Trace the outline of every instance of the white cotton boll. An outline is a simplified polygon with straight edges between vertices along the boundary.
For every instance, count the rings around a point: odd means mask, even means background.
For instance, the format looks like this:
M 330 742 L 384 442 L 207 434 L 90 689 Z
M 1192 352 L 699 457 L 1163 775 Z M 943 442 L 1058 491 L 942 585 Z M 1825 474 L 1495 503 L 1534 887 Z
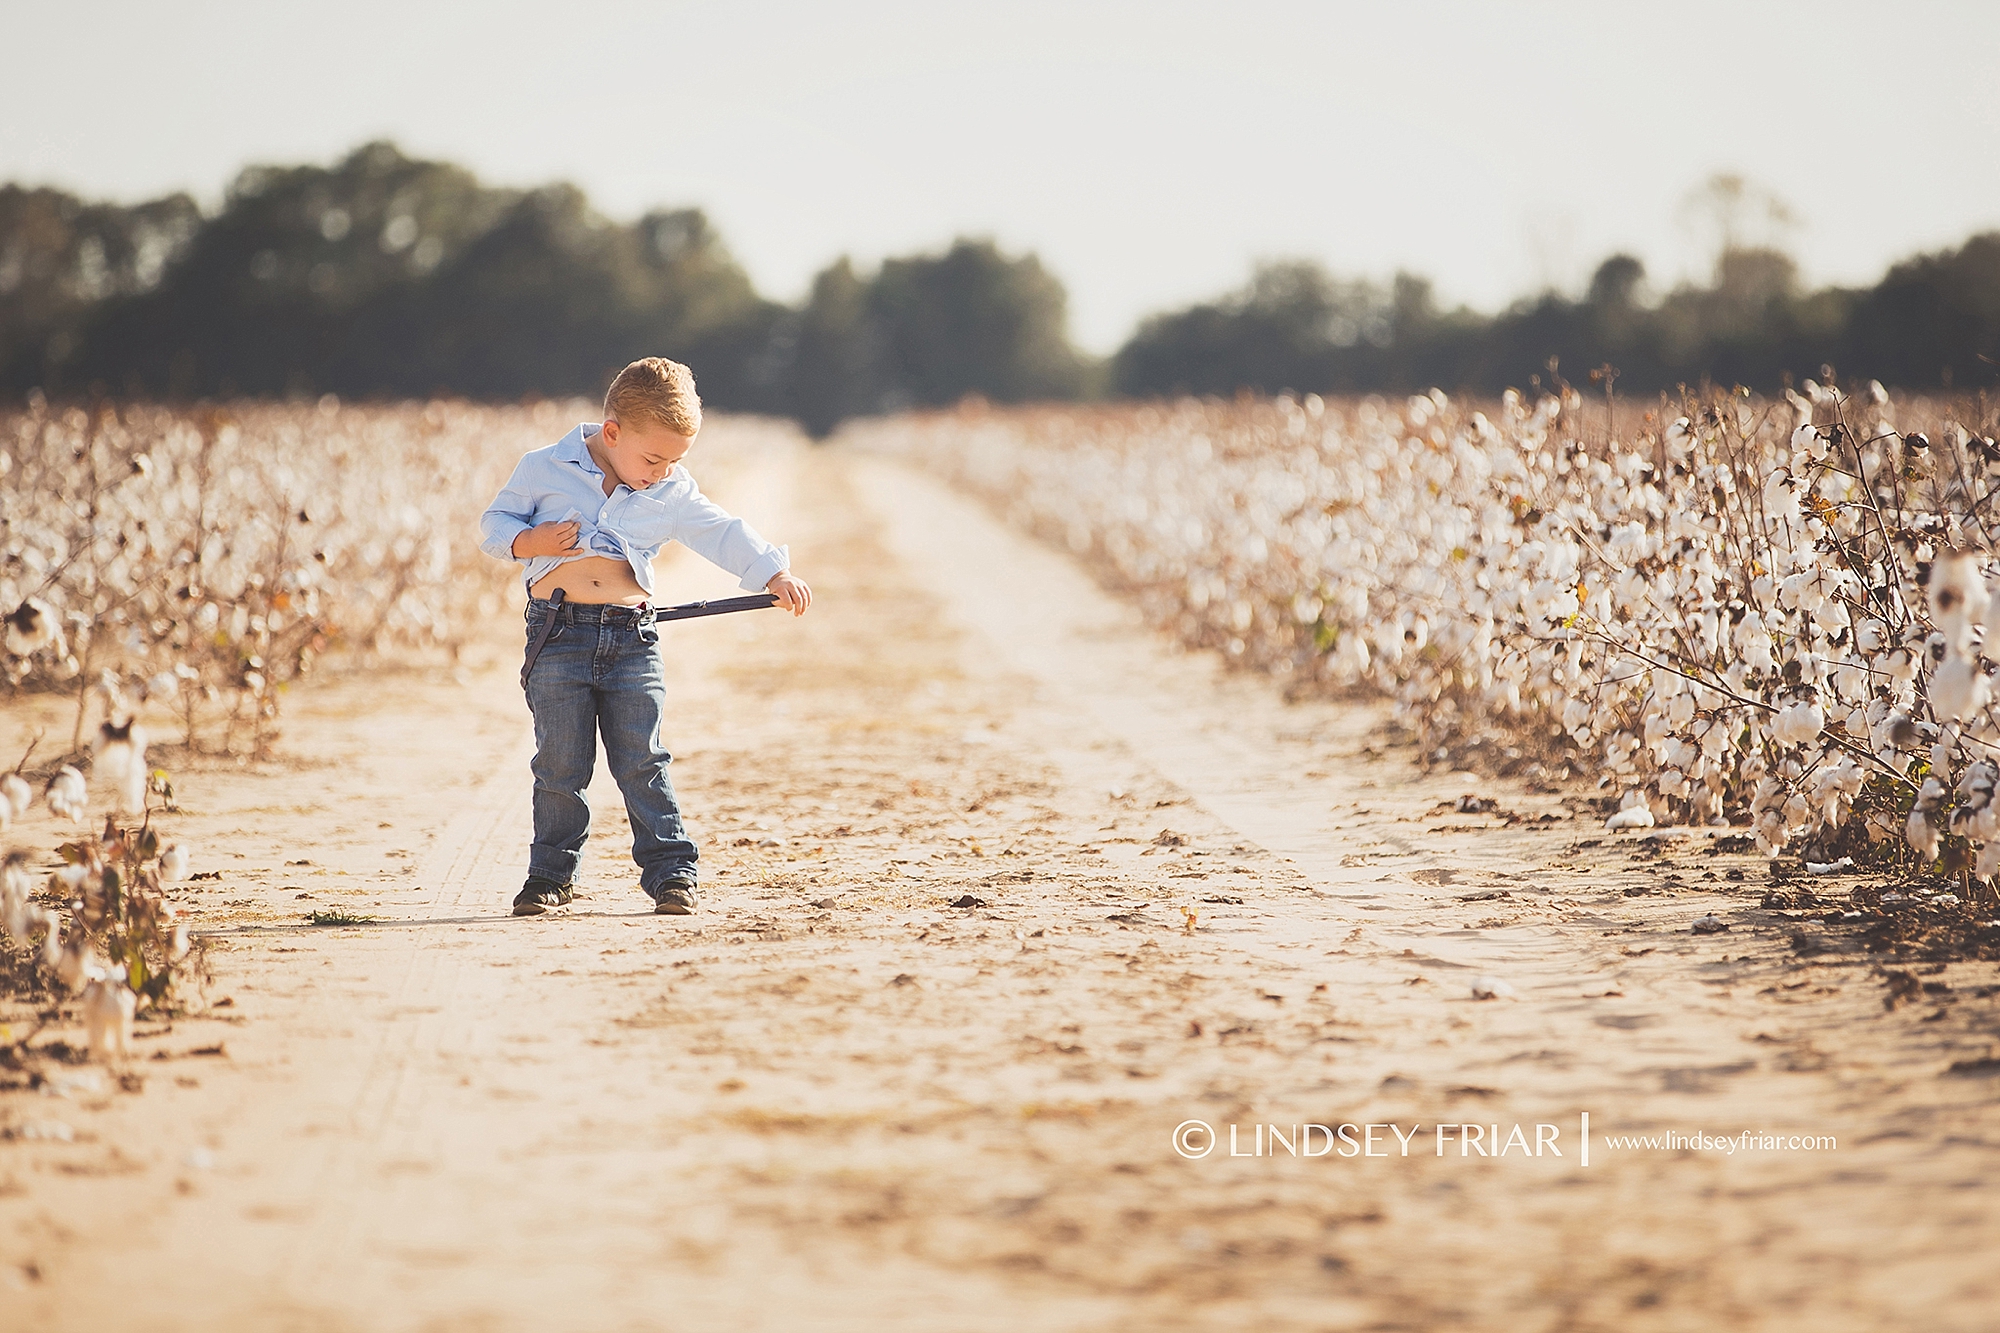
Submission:
M 1810 826 L 1813 816 L 1813 806 L 1803 794 L 1794 793 L 1788 797 L 1782 809 L 1785 825 L 1788 831 L 1803 829 Z
M 1389 621 L 1374 625 L 1369 636 L 1374 644 L 1376 659 L 1385 665 L 1393 667 L 1403 660 L 1404 640 L 1401 627 Z
M 1656 787 L 1660 795 L 1670 797 L 1685 797 L 1690 789 L 1686 775 L 1673 767 L 1661 771 L 1656 781 Z
M 60 640 L 56 614 L 47 604 L 36 598 L 29 598 L 4 618 L 5 629 L 4 638 L 7 651 L 16 657 L 27 657 Z
M 96 979 L 88 986 L 81 1005 L 89 1049 L 94 1059 L 125 1058 L 129 1053 L 131 1023 L 136 1010 L 136 996 L 124 983 Z
M 1368 669 L 1370 657 L 1368 649 L 1360 633 L 1352 630 L 1340 635 L 1334 654 L 1335 665 L 1342 675 L 1350 679 L 1361 675 Z
M 1929 691 L 1929 701 L 1936 716 L 1942 721 L 1955 721 L 1983 710 L 1991 699 L 1989 679 L 1974 660 L 1954 654 L 1947 658 L 1932 676 Z
M 51 813 L 57 817 L 72 821 L 80 819 L 87 809 L 87 785 L 82 774 L 72 766 L 64 765 L 50 782 L 45 793 L 45 800 Z
M 1678 693 L 1668 703 L 1667 718 L 1670 724 L 1677 729 L 1686 727 L 1692 722 L 1696 711 L 1696 705 L 1693 696 L 1688 693 Z
M 1763 497 L 1767 513 L 1774 519 L 1796 525 L 1802 520 L 1801 506 L 1791 478 L 1779 471 L 1768 478 L 1763 489 Z
M 1917 851 L 1927 863 L 1937 858 L 1939 845 L 1939 833 L 1921 811 L 1913 811 L 1906 824 L 1905 836 L 1911 847 Z
M 16 773 L 10 773 L 0 780 L 0 799 L 9 807 L 12 818 L 19 818 L 25 815 L 32 806 L 33 792 L 29 784 Z
M 1698 651 L 1703 657 L 1711 657 L 1720 649 L 1722 620 L 1714 611 L 1705 611 L 1696 617 L 1692 627 L 1695 644 Z
M 177 843 L 167 847 L 161 855 L 159 865 L 161 877 L 165 882 L 176 882 L 186 877 L 190 867 L 190 854 L 185 846 Z
M 2000 874 L 2000 841 L 1988 841 L 1980 849 L 1974 870 L 1975 876 L 1990 882 L 1996 874 Z
M 1772 655 L 1772 641 L 1761 615 L 1755 611 L 1749 611 L 1737 626 L 1733 637 L 1742 656 L 1742 664 L 1756 670 L 1769 671 L 1775 669 L 1775 661 Z
M 1646 576 L 1635 569 L 1627 569 L 1619 572 L 1610 580 L 1609 589 L 1614 606 L 1621 611 L 1629 611 L 1639 607 L 1645 599 L 1649 586 L 1649 581 Z
M 1613 831 L 1654 827 L 1656 822 L 1653 811 L 1644 803 L 1629 806 L 1610 816 L 1605 823 L 1605 829 Z
M 15 943 L 25 946 L 31 942 L 36 932 L 46 930 L 53 934 L 57 928 L 57 917 L 37 904 L 23 897 L 9 900 L 6 910 L 5 928 L 9 936 Z
M 1482 975 L 1474 978 L 1470 986 L 1472 996 L 1475 1000 L 1506 999 L 1517 998 L 1518 993 L 1514 987 L 1504 980 L 1493 976 Z
M 1969 765 L 1958 783 L 1957 790 L 1961 797 L 1983 803 L 1991 800 L 1996 787 L 2000 785 L 2000 767 L 1990 760 L 1980 760 Z
M 1813 426 L 1808 422 L 1803 422 L 1793 430 L 1790 443 L 1795 450 L 1802 450 L 1815 462 L 1823 462 L 1828 455 L 1830 446 L 1828 440 Z
M 1850 735 L 1861 738 L 1866 738 L 1870 730 L 1865 707 L 1856 705 L 1849 713 L 1845 721 L 1845 729 Z
M 1959 553 L 1938 562 L 1933 567 L 1927 591 L 1927 602 L 1932 622 L 1945 636 L 1955 654 L 1967 654 L 1973 640 L 1975 627 L 1984 623 L 1989 607 L 1989 594 L 1976 558 Z
M 63 948 L 55 971 L 65 986 L 72 990 L 82 990 L 88 983 L 111 975 L 111 970 L 94 952 L 83 936 L 75 936 Z
M 1825 726 L 1825 714 L 1815 703 L 1803 701 L 1776 713 L 1771 723 L 1772 736 L 1782 745 L 1797 745 L 1816 739 Z
M 1864 666 L 1852 660 L 1844 660 L 1835 665 L 1832 673 L 1834 690 L 1845 699 L 1864 699 L 1869 693 L 1868 675 Z

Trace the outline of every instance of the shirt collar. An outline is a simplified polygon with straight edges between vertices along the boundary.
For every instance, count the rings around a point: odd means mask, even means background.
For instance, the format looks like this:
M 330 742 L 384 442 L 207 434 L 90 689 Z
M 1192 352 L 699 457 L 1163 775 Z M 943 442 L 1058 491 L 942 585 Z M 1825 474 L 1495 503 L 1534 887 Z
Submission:
M 601 423 L 583 422 L 556 444 L 553 455 L 559 460 L 580 465 L 592 475 L 600 479 L 605 475 L 591 455 L 585 440 L 586 436 L 601 428 Z

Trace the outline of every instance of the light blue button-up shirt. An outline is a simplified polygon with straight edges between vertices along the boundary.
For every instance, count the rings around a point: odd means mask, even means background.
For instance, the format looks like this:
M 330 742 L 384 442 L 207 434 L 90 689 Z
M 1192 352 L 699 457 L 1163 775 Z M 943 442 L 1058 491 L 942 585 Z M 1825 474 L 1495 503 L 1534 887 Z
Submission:
M 774 575 L 789 568 L 788 548 L 772 546 L 743 520 L 727 513 L 702 494 L 684 466 L 676 464 L 659 482 L 639 492 L 620 482 L 608 497 L 603 490 L 604 475 L 584 442 L 600 425 L 586 421 L 553 445 L 526 453 L 481 521 L 481 550 L 497 558 L 513 561 L 512 544 L 521 532 L 544 523 L 577 521 L 579 554 L 568 556 L 537 556 L 527 560 L 523 579 L 530 587 L 561 564 L 589 554 L 627 561 L 639 586 L 650 596 L 655 588 L 651 560 L 668 541 L 677 541 L 739 578 L 743 589 L 760 592 Z

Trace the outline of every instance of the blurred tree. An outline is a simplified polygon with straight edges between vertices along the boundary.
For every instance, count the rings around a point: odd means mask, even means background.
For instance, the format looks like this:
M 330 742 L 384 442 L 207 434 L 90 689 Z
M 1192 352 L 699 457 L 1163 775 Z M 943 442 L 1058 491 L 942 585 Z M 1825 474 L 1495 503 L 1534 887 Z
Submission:
M 391 304 L 497 219 L 509 196 L 483 189 L 459 167 L 404 159 L 390 144 L 366 144 L 332 169 L 252 167 L 237 175 L 218 215 L 206 221 L 154 289 L 128 299 L 108 301 L 93 320 L 74 363 L 51 389 L 73 391 L 89 383 L 180 396 L 223 393 L 368 392 L 380 367 L 407 358 L 410 347 L 387 348 L 356 335 L 372 306 Z
M 60 377 L 81 343 L 86 322 L 109 301 L 150 292 L 193 239 L 201 223 L 198 207 L 187 195 L 178 194 L 130 208 L 87 203 L 57 190 L 0 186 L 0 384 L 40 384 Z
M 884 397 L 879 334 L 868 313 L 868 286 L 845 255 L 815 277 L 805 308 L 797 319 L 789 381 L 788 410 L 815 439 L 830 434 L 842 419 L 875 411 Z
M 779 388 L 757 369 L 782 308 L 760 299 L 699 210 L 661 211 L 623 228 L 596 215 L 575 187 L 556 185 L 528 192 L 485 188 L 458 166 L 409 159 L 388 143 L 371 143 L 331 168 L 252 167 L 237 176 L 219 214 L 205 223 L 154 288 L 131 299 L 99 302 L 77 353 L 58 376 L 30 380 L 70 392 L 89 384 L 177 395 L 229 393 L 464 394 L 485 397 L 599 392 L 617 368 L 637 355 L 663 353 L 695 364 L 705 397 L 721 406 L 774 407 Z
M 1283 389 L 1326 391 L 1358 385 L 1385 368 L 1369 351 L 1392 343 L 1399 320 L 1420 320 L 1430 315 L 1428 285 L 1399 287 L 1391 295 L 1366 282 L 1341 282 L 1310 260 L 1259 263 L 1246 286 L 1218 302 L 1148 319 L 1114 358 L 1111 373 L 1115 389 L 1130 396 L 1168 393 L 1227 394 L 1243 387 L 1265 392 Z
M 1892 267 L 1879 286 L 1854 298 L 1852 317 L 1846 321 L 1842 350 L 1846 369 L 1901 385 L 1947 384 L 1961 389 L 1990 388 L 2000 383 L 2000 231 L 1975 234 L 1960 248 L 1917 257 Z
M 868 289 L 867 314 L 879 337 L 889 400 L 943 406 L 974 392 L 999 402 L 1075 398 L 1085 385 L 1086 367 L 1067 339 L 1066 292 L 1033 254 L 1009 260 L 991 241 L 960 239 L 941 255 L 886 260 Z
M 1615 254 L 1600 264 L 1581 299 L 1548 292 L 1489 317 L 1441 308 L 1427 279 L 1399 272 L 1389 285 L 1337 278 L 1311 261 L 1260 263 L 1240 290 L 1144 321 L 1106 367 L 1069 344 L 1064 289 L 1033 254 L 1010 258 L 988 240 L 959 239 L 943 252 L 890 259 L 868 276 L 844 258 L 821 273 L 798 311 L 762 299 L 699 209 L 660 210 L 625 226 L 604 219 L 568 184 L 525 191 L 487 188 L 459 166 L 408 158 L 389 142 L 373 142 L 331 166 L 255 166 L 240 173 L 212 218 L 182 194 L 132 207 L 88 203 L 57 191 L 0 185 L 0 392 L 214 394 L 594 394 L 632 356 L 660 353 L 689 362 L 714 406 L 791 413 L 819 436 L 856 413 L 954 402 L 971 393 L 1002 402 L 1089 397 L 1105 373 L 1120 394 L 1466 389 L 1487 392 L 1526 384 L 1555 358 L 1573 374 L 1610 360 L 1624 392 L 1648 392 L 1708 379 L 1772 388 L 1786 376 L 1818 375 L 1822 363 L 1906 388 L 2000 384 L 2000 231 L 1895 266 L 1873 290 L 1807 289 L 1775 238 L 1793 222 L 1781 200 L 1737 177 L 1714 177 L 1687 205 L 1717 239 L 1717 264 L 1708 284 L 1684 284 L 1649 304 L 1639 260 Z

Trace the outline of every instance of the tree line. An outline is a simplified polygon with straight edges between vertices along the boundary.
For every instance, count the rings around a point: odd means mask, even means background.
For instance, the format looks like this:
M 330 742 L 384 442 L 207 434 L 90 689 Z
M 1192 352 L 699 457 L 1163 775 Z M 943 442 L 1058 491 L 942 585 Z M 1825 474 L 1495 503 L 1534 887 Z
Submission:
M 1766 388 L 1829 365 L 1906 388 L 1993 386 L 2000 354 L 2000 232 L 1894 266 L 1874 288 L 1805 290 L 1790 259 L 1776 249 L 1726 246 L 1711 280 L 1644 301 L 1644 268 L 1628 255 L 1605 260 L 1580 299 L 1545 293 L 1494 315 L 1440 308 L 1427 281 L 1402 273 L 1386 284 L 1339 279 L 1312 262 L 1265 263 L 1238 292 L 1146 320 L 1108 361 L 1085 356 L 1068 341 L 1065 289 L 1034 255 L 1008 256 L 989 241 L 960 238 L 941 252 L 888 259 L 869 272 L 842 257 L 821 272 L 798 307 L 761 297 L 700 209 L 655 210 L 627 225 L 604 219 L 572 185 L 523 190 L 488 187 L 457 165 L 411 158 L 378 141 L 329 166 L 251 167 L 238 175 L 213 215 L 182 194 L 133 206 L 92 203 L 55 190 L 0 186 L 0 394 L 76 397 L 105 392 L 183 399 L 231 395 L 396 397 L 444 393 L 487 399 L 600 392 L 611 371 L 638 353 L 670 354 L 695 366 L 706 401 L 718 407 L 789 415 L 822 436 L 849 416 L 956 402 L 970 393 L 1001 403 L 1282 390 L 1336 392 L 1523 388 L 1556 364 L 1569 376 L 1610 363 L 1628 391 L 1710 380 Z

